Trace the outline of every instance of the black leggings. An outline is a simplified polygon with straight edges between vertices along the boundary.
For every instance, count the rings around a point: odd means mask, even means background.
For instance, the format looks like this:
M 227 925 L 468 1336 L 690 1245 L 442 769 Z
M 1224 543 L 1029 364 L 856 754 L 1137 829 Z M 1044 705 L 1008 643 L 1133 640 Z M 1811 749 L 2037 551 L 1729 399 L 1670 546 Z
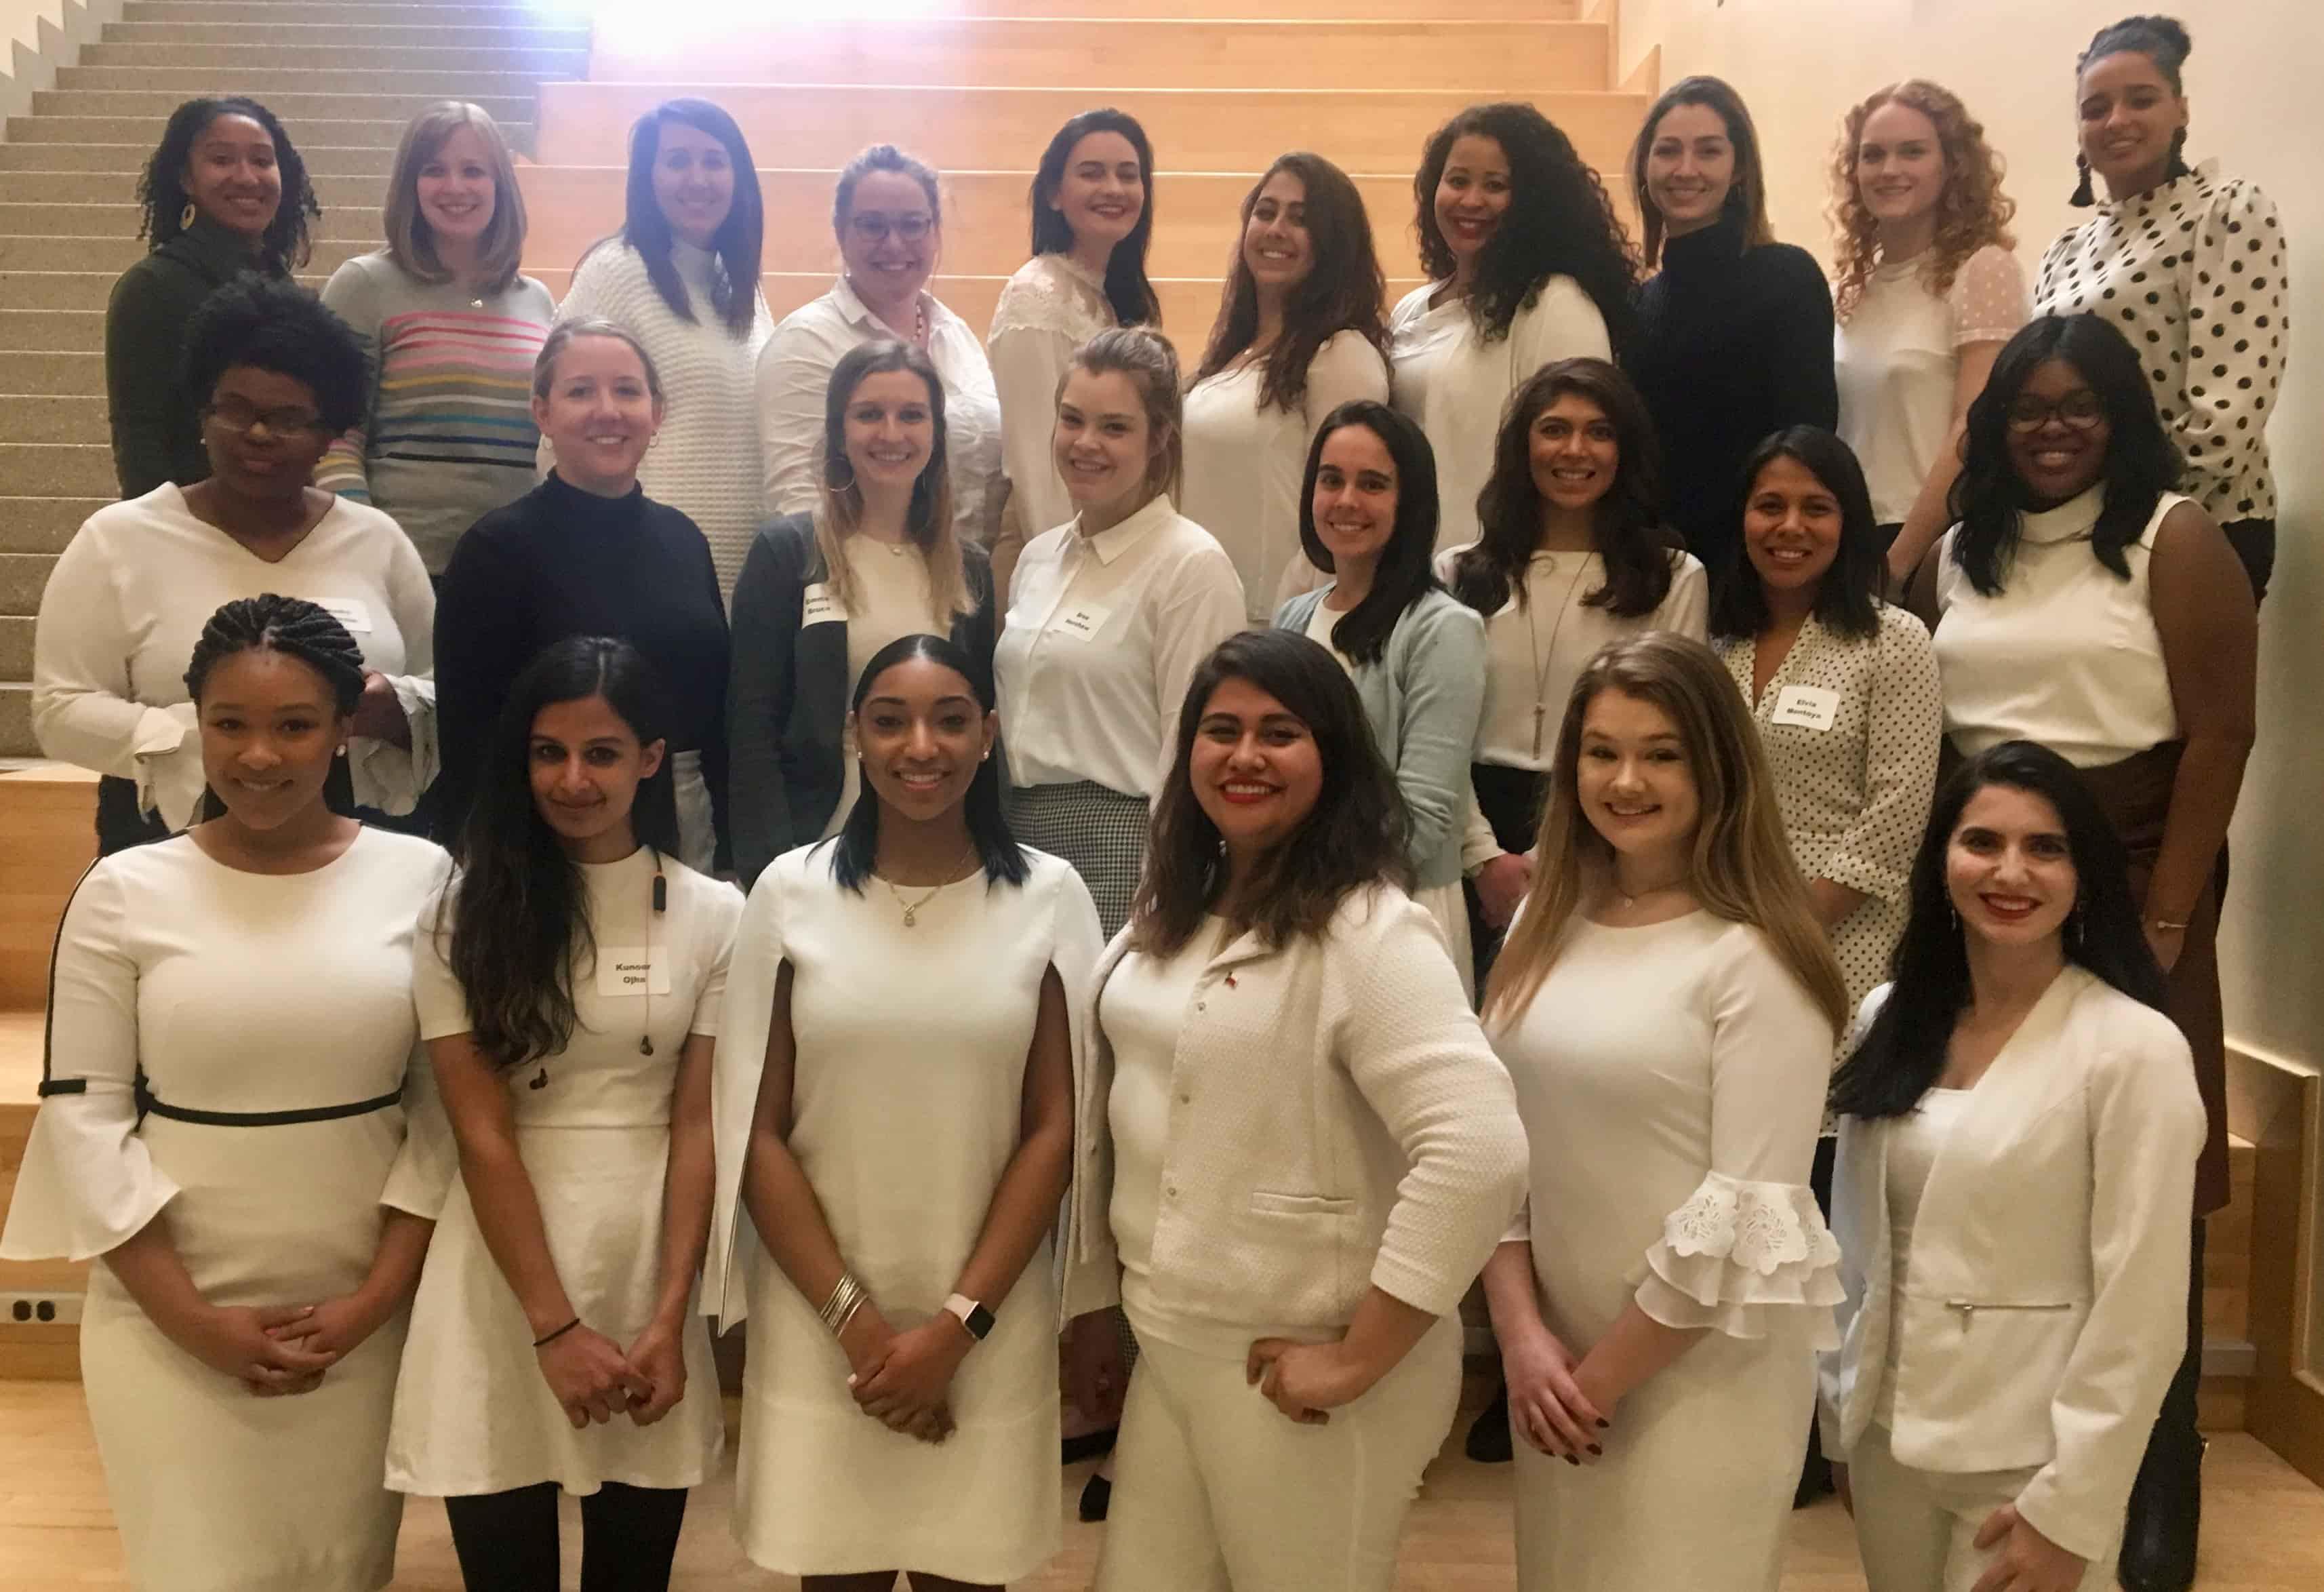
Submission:
M 558 1592 L 559 1573 L 558 1486 L 547 1482 L 497 1494 L 449 1497 L 444 1501 L 466 1592 Z M 581 1592 L 666 1592 L 687 1503 L 687 1490 L 642 1488 L 610 1482 L 579 1500 L 583 1523 Z

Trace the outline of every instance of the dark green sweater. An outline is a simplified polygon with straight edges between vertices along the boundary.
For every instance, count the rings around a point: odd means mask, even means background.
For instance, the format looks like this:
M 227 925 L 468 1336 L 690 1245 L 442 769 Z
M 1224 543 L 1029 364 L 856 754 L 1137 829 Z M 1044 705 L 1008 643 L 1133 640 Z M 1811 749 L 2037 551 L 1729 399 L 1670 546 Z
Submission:
M 106 319 L 106 373 L 113 455 L 123 497 L 138 497 L 167 481 L 188 486 L 209 475 L 197 414 L 202 398 L 180 390 L 183 337 L 192 313 L 208 295 L 242 271 L 258 269 L 258 260 L 244 238 L 198 216 L 194 225 L 158 247 L 123 273 L 112 291 Z

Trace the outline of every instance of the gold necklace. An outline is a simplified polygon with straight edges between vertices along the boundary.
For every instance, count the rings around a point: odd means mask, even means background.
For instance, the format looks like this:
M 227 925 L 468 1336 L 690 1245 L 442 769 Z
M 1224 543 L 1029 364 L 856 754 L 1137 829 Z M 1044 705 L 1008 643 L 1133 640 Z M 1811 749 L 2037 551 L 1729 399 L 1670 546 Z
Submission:
M 944 890 L 959 882 L 959 878 L 951 879 L 931 887 L 916 901 L 908 900 L 897 885 L 883 875 L 880 875 L 881 881 L 903 911 L 903 925 L 908 929 L 916 926 L 918 912 L 927 905 Z M 975 849 L 973 844 L 955 863 L 955 871 L 965 876 L 965 871 L 976 856 Z
M 1532 713 L 1532 754 L 1536 761 L 1540 758 L 1546 711 L 1545 692 L 1547 675 L 1554 659 L 1554 646 L 1582 577 L 1587 572 L 1590 555 L 1582 552 L 1562 601 L 1554 625 L 1546 656 L 1539 643 L 1535 617 L 1535 605 L 1530 599 L 1524 603 L 1531 654 L 1535 668 L 1535 689 Z M 1532 557 L 1546 557 L 1554 574 L 1556 554 L 1530 555 L 1524 578 L 1529 586 Z

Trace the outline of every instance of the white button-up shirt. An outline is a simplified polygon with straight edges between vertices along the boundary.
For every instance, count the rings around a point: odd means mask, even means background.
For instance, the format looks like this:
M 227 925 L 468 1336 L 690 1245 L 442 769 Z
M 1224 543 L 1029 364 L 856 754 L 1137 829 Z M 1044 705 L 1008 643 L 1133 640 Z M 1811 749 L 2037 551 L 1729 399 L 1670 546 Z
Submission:
M 1013 780 L 1019 786 L 1091 781 L 1123 794 L 1152 797 L 1169 770 L 1182 700 L 1195 667 L 1220 642 L 1245 627 L 1243 592 L 1231 559 L 1205 530 L 1178 514 L 1167 495 L 1159 495 L 1120 523 L 1093 535 L 1083 536 L 1078 517 L 1034 539 L 1024 551 L 1012 581 L 1010 604 L 994 656 L 999 708 Z

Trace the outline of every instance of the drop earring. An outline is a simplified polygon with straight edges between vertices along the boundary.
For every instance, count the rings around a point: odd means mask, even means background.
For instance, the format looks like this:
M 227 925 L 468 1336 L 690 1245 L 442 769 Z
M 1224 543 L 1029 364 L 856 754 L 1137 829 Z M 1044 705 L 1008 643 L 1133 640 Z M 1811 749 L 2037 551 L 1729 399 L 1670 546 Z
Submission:
M 2089 162 L 2086 154 L 2078 154 L 2076 163 L 2080 177 L 2079 184 L 2070 198 L 2070 205 L 2079 208 L 2091 208 L 2095 202 Z

